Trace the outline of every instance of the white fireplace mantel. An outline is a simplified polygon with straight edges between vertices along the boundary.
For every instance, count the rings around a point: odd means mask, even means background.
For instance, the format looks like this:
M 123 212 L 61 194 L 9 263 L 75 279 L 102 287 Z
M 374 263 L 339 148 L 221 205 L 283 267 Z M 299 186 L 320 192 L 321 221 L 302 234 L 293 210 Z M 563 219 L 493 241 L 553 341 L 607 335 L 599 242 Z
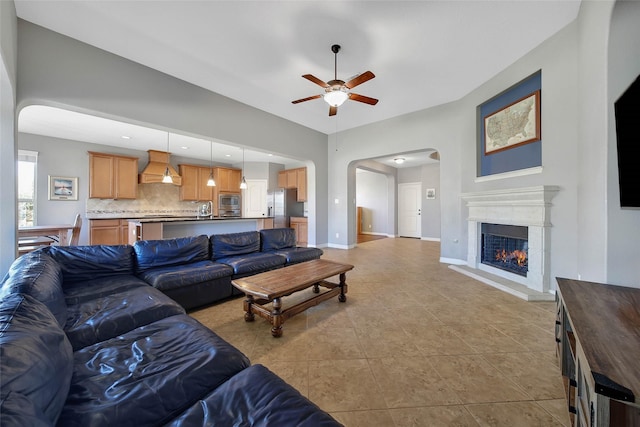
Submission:
M 551 200 L 559 190 L 559 186 L 536 186 L 530 187 L 469 193 L 462 193 L 461 197 L 467 204 L 469 210 L 468 223 L 468 241 L 467 264 L 470 268 L 486 271 L 513 281 L 539 292 L 548 292 L 550 279 L 549 267 L 550 261 L 550 230 L 551 225 L 550 216 Z M 481 228 L 481 223 L 487 223 L 524 226 L 528 227 L 528 269 L 527 276 L 523 277 L 486 266 L 480 262 Z

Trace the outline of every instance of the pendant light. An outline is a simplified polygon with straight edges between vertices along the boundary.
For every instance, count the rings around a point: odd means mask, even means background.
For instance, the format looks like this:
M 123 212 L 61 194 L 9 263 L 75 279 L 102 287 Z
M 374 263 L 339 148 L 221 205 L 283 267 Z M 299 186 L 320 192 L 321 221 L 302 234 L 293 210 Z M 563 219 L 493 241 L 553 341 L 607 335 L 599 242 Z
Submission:
M 169 138 L 169 132 L 167 132 L 167 165 L 164 174 L 163 173 L 162 183 L 167 183 L 171 184 L 173 183 L 173 179 L 170 172 L 169 167 L 169 151 L 170 147 Z
M 213 176 L 213 172 L 212 147 L 212 141 L 210 141 L 210 174 L 206 185 L 209 187 L 213 187 L 217 185 L 216 184 Z
M 243 153 L 242 172 L 242 180 L 240 185 L 240 189 L 246 189 L 247 187 L 247 185 L 244 174 L 245 160 L 245 156 L 244 147 L 243 149 Z

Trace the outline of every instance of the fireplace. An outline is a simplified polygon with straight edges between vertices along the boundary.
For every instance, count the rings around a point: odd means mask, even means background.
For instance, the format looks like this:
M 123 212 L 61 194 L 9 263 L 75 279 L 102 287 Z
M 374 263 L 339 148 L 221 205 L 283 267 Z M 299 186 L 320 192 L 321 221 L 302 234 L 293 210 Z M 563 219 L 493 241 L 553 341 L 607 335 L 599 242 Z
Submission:
M 505 281 L 524 286 L 534 292 L 545 294 L 550 290 L 550 232 L 552 225 L 550 221 L 551 200 L 560 189 L 555 186 L 530 187 L 467 193 L 461 195 L 469 210 L 468 221 L 468 231 L 467 266 L 475 277 L 483 277 L 484 272 L 501 279 L 499 284 L 493 279 L 488 279 L 484 282 L 497 287 L 502 286 Z M 527 298 L 545 298 L 544 296 L 527 294 Z M 495 243 L 500 247 L 492 247 Z
M 481 263 L 496 268 L 525 277 L 527 276 L 528 266 L 528 227 L 522 226 L 506 225 L 486 223 L 481 223 Z

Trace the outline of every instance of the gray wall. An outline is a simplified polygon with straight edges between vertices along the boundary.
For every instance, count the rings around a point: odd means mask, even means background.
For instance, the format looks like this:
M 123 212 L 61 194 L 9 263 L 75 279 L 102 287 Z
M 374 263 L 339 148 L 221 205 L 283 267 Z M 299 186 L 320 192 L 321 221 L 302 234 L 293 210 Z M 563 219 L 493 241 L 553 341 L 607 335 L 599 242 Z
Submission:
M 11 263 L 15 259 L 16 253 L 17 209 L 16 203 L 17 197 L 16 166 L 15 125 L 16 86 L 17 38 L 16 13 L 13 1 L 0 1 L 0 142 L 0 178 L 3 184 L 0 188 L 0 233 L 0 274 L 4 275 Z
M 382 174 L 363 170 L 359 170 L 356 175 L 356 205 L 363 208 L 362 217 L 362 232 L 366 233 L 379 234 L 393 236 L 393 233 L 388 230 L 388 209 L 389 201 L 387 185 L 387 177 Z
M 327 141 L 325 135 L 185 82 L 162 73 L 22 20 L 18 20 L 18 67 L 20 74 L 17 91 L 18 110 L 32 104 L 51 105 L 159 129 L 223 140 L 242 146 L 259 149 L 297 159 L 303 164 L 310 163 L 308 185 L 309 200 L 307 204 L 309 217 L 310 244 L 320 246 L 327 245 L 327 217 L 326 204 L 315 202 L 327 199 Z
M 443 261 L 461 261 L 466 259 L 467 243 L 467 209 L 460 199 L 461 193 L 543 185 L 559 185 L 561 190 L 552 202 L 551 215 L 551 275 L 622 284 L 640 287 L 637 263 L 626 262 L 622 251 L 637 246 L 640 211 L 623 211 L 612 206 L 614 195 L 612 155 L 614 151 L 609 108 L 613 95 L 607 96 L 607 66 L 610 54 L 616 68 L 609 79 L 621 78 L 628 84 L 630 75 L 637 75 L 638 65 L 637 47 L 632 51 L 629 46 L 640 43 L 637 29 L 629 30 L 638 20 L 639 2 L 623 2 L 624 12 L 617 13 L 612 43 L 620 44 L 608 51 L 607 44 L 613 2 L 583 2 L 578 19 L 459 101 L 331 135 L 328 139 L 340 141 L 339 150 L 328 149 L 330 167 L 328 192 L 330 200 L 337 199 L 342 203 L 330 206 L 329 243 L 338 247 L 350 247 L 355 218 L 351 202 L 355 189 L 352 165 L 360 160 L 415 150 L 433 148 L 440 152 L 441 253 Z M 542 131 L 544 135 L 542 173 L 485 181 L 476 179 L 477 106 L 539 70 L 542 70 Z M 613 51 L 630 50 L 636 58 L 623 60 L 624 54 Z M 629 38 L 614 37 L 617 30 Z
M 608 224 L 607 241 L 607 279 L 609 283 L 633 284 L 632 280 L 635 276 L 635 285 L 640 287 L 640 262 L 638 262 L 638 241 L 640 241 L 640 209 L 621 209 L 619 202 L 618 176 L 614 111 L 613 104 L 624 91 L 640 74 L 640 7 L 636 2 L 616 2 L 612 17 L 608 51 L 608 114 L 607 183 L 607 218 Z

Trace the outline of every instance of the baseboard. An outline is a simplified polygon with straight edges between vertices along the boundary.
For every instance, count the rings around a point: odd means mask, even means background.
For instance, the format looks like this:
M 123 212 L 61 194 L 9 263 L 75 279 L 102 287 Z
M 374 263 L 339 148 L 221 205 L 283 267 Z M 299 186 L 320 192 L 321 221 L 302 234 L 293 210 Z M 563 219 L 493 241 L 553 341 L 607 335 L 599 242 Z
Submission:
M 326 246 L 330 248 L 349 250 L 347 249 L 352 249 L 356 247 L 356 245 L 342 245 L 331 243 L 330 243 Z
M 465 260 L 451 258 L 441 257 L 440 258 L 439 260 L 441 264 L 442 263 L 456 265 L 467 265 L 467 261 Z
M 375 232 L 361 232 L 361 234 L 372 235 L 388 236 L 388 234 L 387 233 Z
M 427 241 L 440 242 L 441 240 L 440 238 L 430 237 L 422 237 L 421 240 Z

